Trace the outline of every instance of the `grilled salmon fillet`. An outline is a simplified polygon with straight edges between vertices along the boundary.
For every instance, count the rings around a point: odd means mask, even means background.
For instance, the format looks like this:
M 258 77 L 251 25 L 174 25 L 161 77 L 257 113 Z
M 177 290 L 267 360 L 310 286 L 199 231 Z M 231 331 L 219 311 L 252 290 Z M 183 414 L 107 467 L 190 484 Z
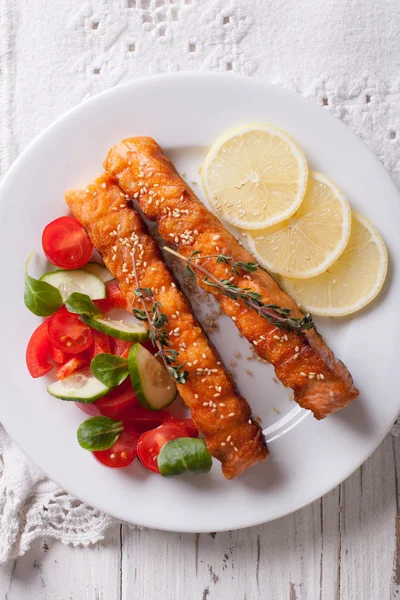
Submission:
M 220 222 L 196 197 L 194 193 L 179 175 L 170 160 L 166 158 L 158 144 L 152 138 L 138 137 L 125 140 L 111 149 L 104 163 L 104 169 L 115 178 L 123 192 L 136 199 L 145 217 L 158 223 L 159 232 L 164 239 L 187 258 L 195 249 L 204 255 L 220 253 L 232 256 L 235 261 L 249 262 L 255 260 L 237 241 Z M 346 367 L 333 354 L 315 328 L 302 332 L 281 330 L 240 301 L 232 300 L 214 288 L 202 284 L 203 288 L 214 295 L 225 313 L 233 319 L 238 329 L 254 346 L 256 353 L 275 367 L 276 375 L 285 386 L 293 389 L 296 402 L 306 409 L 310 409 L 318 420 L 348 405 L 359 393 Z M 214 276 L 219 279 L 233 277 L 232 281 L 241 288 L 248 288 L 260 294 L 263 302 L 289 309 L 293 317 L 300 318 L 304 316 L 292 298 L 282 290 L 269 274 L 260 269 L 250 274 L 233 275 L 229 265 L 218 263 L 214 257 L 200 262 Z
M 66 200 L 73 214 L 85 228 L 96 249 L 100 252 L 107 267 L 119 282 L 119 286 L 130 307 L 143 308 L 141 301 L 133 292 L 137 286 L 134 276 L 132 252 L 135 252 L 135 259 L 140 287 L 152 289 L 154 300 L 161 303 L 161 311 L 169 318 L 165 328 L 170 334 L 170 348 L 179 352 L 178 363 L 184 363 L 189 375 L 185 384 L 178 384 L 179 393 L 190 409 L 193 420 L 204 437 L 210 453 L 222 463 L 222 471 L 227 479 L 232 479 L 253 465 L 267 458 L 268 452 L 260 426 L 252 419 L 250 406 L 239 393 L 231 377 L 225 369 L 217 352 L 194 316 L 187 298 L 180 290 L 177 282 L 163 260 L 142 219 L 132 207 L 124 194 L 108 174 L 103 174 L 86 188 L 66 192 Z

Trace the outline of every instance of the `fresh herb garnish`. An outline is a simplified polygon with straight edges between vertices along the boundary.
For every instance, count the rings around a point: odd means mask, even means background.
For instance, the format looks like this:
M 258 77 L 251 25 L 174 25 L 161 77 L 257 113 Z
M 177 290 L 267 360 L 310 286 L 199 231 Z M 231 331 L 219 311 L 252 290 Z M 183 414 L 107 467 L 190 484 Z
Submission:
M 118 439 L 120 434 L 124 429 L 122 421 L 117 421 L 105 416 L 96 416 L 88 419 L 81 423 L 78 429 L 77 434 L 78 442 L 82 448 L 91 451 L 99 451 L 108 449 L 115 444 Z
M 94 376 L 106 386 L 110 388 L 118 386 L 125 380 L 129 373 L 128 364 L 128 360 L 122 357 L 106 353 L 100 353 L 95 356 L 91 362 L 90 369 Z
M 133 270 L 137 287 L 134 293 L 142 301 L 143 309 L 132 308 L 132 311 L 135 317 L 142 321 L 147 321 L 149 328 L 149 337 L 154 347 L 158 348 L 157 356 L 161 357 L 170 376 L 179 384 L 185 384 L 188 377 L 188 372 L 184 369 L 185 363 L 178 365 L 176 364 L 179 354 L 176 350 L 169 349 L 169 333 L 164 327 L 168 322 L 167 316 L 161 312 L 162 306 L 160 302 L 155 301 L 151 289 L 140 287 L 136 266 L 135 255 L 132 255 L 133 265 Z M 148 308 L 146 300 L 152 302 L 151 310 Z
M 304 317 L 300 318 L 291 317 L 291 310 L 274 304 L 265 304 L 262 300 L 262 295 L 249 288 L 241 288 L 233 282 L 233 277 L 226 279 L 218 279 L 208 270 L 197 262 L 199 260 L 215 258 L 217 263 L 230 264 L 232 272 L 236 275 L 241 274 L 241 271 L 254 272 L 259 268 L 259 263 L 251 262 L 234 261 L 231 256 L 221 254 L 200 256 L 201 252 L 197 250 L 193 251 L 188 258 L 168 247 L 164 247 L 164 250 L 181 259 L 185 264 L 185 272 L 192 277 L 196 276 L 205 285 L 216 288 L 219 292 L 234 300 L 242 300 L 245 305 L 254 310 L 261 316 L 277 327 L 283 329 L 300 332 L 314 327 L 312 316 L 308 313 Z
M 85 315 L 90 317 L 95 316 L 100 316 L 102 313 L 98 308 L 92 301 L 88 295 L 78 292 L 74 292 L 69 295 L 65 301 L 65 305 L 69 312 L 77 314 Z
M 28 273 L 28 269 L 30 261 L 34 253 L 33 251 L 26 262 L 25 275 L 24 302 L 26 307 L 35 315 L 44 317 L 52 315 L 56 311 L 63 305 L 63 301 L 60 291 L 55 287 L 44 281 L 38 280 L 32 277 Z
M 161 475 L 165 477 L 169 477 L 187 472 L 193 474 L 206 473 L 210 471 L 212 464 L 211 455 L 202 440 L 193 438 L 178 438 L 165 444 L 162 448 L 158 456 L 158 465 Z

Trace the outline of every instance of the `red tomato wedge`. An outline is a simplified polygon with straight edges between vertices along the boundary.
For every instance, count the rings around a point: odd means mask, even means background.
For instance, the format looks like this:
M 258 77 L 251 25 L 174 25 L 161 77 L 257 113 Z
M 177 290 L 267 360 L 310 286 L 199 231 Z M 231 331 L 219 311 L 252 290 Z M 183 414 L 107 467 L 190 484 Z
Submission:
M 164 444 L 176 438 L 189 437 L 186 430 L 182 426 L 172 422 L 167 422 L 158 427 L 141 435 L 138 442 L 137 447 L 138 458 L 145 468 L 159 474 L 157 458 L 160 451 Z
M 68 354 L 74 354 L 82 352 L 90 347 L 93 342 L 92 330 L 80 320 L 78 314 L 69 313 L 65 308 L 61 308 L 48 319 L 48 334 L 50 342 L 58 349 Z
M 89 261 L 93 251 L 93 246 L 85 230 L 82 226 L 75 218 L 69 216 L 65 216 L 57 219 L 48 224 L 45 228 L 42 235 L 42 243 L 43 249 L 47 257 L 52 263 L 61 268 L 68 269 L 76 269 L 81 267 Z
M 134 343 L 110 337 L 110 340 L 111 350 L 113 354 L 124 358 L 127 358 L 131 347 Z
M 183 427 L 187 432 L 188 436 L 193 438 L 197 438 L 199 434 L 199 432 L 192 419 L 176 419 L 172 416 L 172 420 Z
M 30 374 L 34 379 L 42 376 L 49 372 L 54 366 L 48 362 L 49 353 L 51 348 L 48 336 L 48 321 L 46 320 L 34 331 L 28 343 L 26 354 L 26 363 Z
M 63 352 L 55 347 L 51 344 L 49 344 L 50 348 L 49 349 L 49 355 L 51 359 L 55 362 L 59 364 L 61 364 L 65 362 L 65 356 Z
M 75 372 L 84 368 L 88 366 L 88 360 L 85 354 L 84 353 L 74 356 L 70 358 L 63 363 L 58 366 L 56 372 L 56 377 L 61 380 L 67 378 Z
M 130 424 L 140 433 L 144 433 L 158 427 L 164 423 L 171 421 L 173 418 L 170 413 L 164 410 L 150 411 L 138 404 L 124 420 Z
M 118 308 L 128 310 L 127 302 L 121 292 L 119 287 L 117 283 L 112 281 L 108 283 L 107 282 L 106 287 L 107 296 L 105 299 L 95 300 L 94 302 L 101 312 L 104 313 L 108 312 L 113 309 Z
M 93 359 L 97 354 L 102 353 L 111 353 L 110 341 L 108 335 L 104 333 L 98 331 L 92 328 L 93 344 L 90 350 L 90 358 Z
M 147 341 L 141 343 L 141 345 L 149 351 L 153 356 L 157 354 L 159 350 L 158 349 L 156 346 L 154 346 L 150 339 L 145 340 Z
M 137 444 L 139 436 L 133 427 L 124 424 L 124 430 L 120 435 L 116 443 L 110 449 L 93 452 L 93 454 L 100 463 L 111 468 L 123 468 L 128 466 L 137 457 Z
M 136 408 L 138 401 L 132 388 L 130 381 L 128 377 L 122 384 L 115 388 L 108 394 L 95 402 L 90 404 L 76 403 L 77 406 L 87 414 L 92 416 L 101 415 L 107 416 L 116 420 L 124 419 L 132 415 Z M 134 426 L 134 423 L 127 422 L 129 425 Z

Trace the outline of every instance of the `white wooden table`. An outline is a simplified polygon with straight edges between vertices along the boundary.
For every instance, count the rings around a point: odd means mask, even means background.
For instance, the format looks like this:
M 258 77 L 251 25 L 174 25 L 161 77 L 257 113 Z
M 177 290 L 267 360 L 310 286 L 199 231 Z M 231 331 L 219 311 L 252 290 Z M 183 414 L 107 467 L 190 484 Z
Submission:
M 319 501 L 278 521 L 249 529 L 217 534 L 174 534 L 151 530 L 130 529 L 127 525 L 115 525 L 109 531 L 104 541 L 90 548 L 73 548 L 42 539 L 23 557 L 0 569 L 0 600 L 152 600 L 158 598 L 182 600 L 394 600 L 400 597 L 400 561 L 398 476 L 400 467 L 400 438 L 389 434 L 369 460 L 345 482 Z

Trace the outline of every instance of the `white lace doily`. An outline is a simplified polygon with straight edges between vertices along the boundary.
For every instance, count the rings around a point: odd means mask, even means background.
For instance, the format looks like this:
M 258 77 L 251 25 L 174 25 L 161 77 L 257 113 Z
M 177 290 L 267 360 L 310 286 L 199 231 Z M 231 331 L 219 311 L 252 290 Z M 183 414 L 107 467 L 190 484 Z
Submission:
M 0 174 L 4 173 L 18 154 L 36 134 L 67 109 L 103 90 L 127 80 L 152 73 L 181 70 L 208 70 L 229 71 L 261 77 L 289 88 L 315 101 L 340 118 L 371 147 L 400 184 L 399 146 L 400 128 L 400 80 L 396 70 L 400 53 L 400 4 L 392 1 L 356 0 L 349 2 L 310 0 L 78 0 L 1 0 L 0 5 Z M 35 537 L 56 537 L 65 543 L 86 544 L 100 540 L 112 519 L 76 500 L 47 480 L 15 446 L 0 425 L 0 563 L 24 553 Z

